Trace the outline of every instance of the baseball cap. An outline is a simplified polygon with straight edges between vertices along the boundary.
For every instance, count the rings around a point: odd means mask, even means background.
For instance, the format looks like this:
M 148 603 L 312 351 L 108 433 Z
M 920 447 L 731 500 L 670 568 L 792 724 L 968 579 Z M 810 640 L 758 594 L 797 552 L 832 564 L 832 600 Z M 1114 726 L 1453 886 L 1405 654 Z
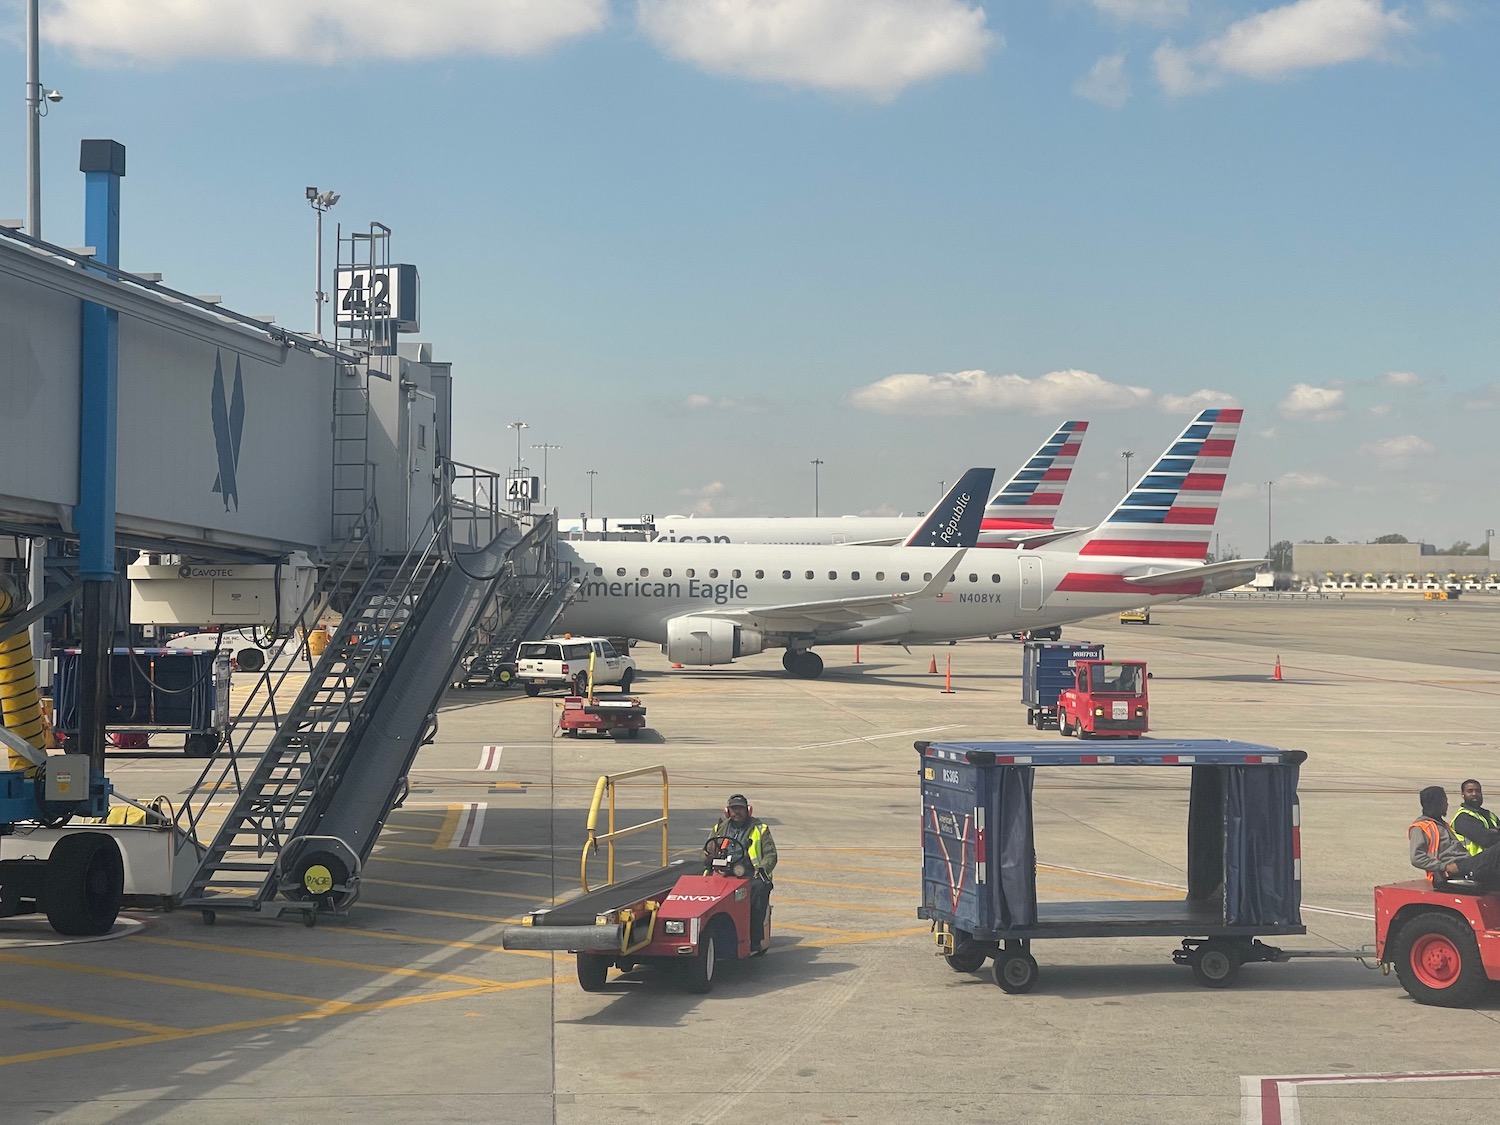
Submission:
M 742 794 L 733 794 L 726 801 L 726 807 L 740 806 L 749 807 L 749 803 L 746 797 Z

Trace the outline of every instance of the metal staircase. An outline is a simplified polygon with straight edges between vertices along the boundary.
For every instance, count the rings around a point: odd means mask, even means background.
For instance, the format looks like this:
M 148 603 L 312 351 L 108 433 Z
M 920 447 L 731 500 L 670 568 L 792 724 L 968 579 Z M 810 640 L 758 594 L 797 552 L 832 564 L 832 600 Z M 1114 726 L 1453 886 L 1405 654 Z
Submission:
M 274 876 L 278 860 L 306 813 L 324 799 L 349 746 L 355 742 L 368 709 L 400 662 L 402 649 L 421 610 L 423 597 L 446 569 L 433 535 L 402 559 L 373 558 L 320 659 L 313 665 L 294 703 L 283 713 L 277 705 L 277 689 L 293 661 L 267 669 L 235 724 L 221 761 L 212 761 L 179 816 L 179 826 L 196 840 L 206 815 L 226 789 L 239 793 L 210 845 L 200 851 L 198 867 L 183 897 L 183 906 L 201 908 L 208 919 L 218 910 L 239 908 L 277 914 L 264 908 L 276 891 Z M 343 567 L 332 567 L 314 602 L 323 603 L 361 574 L 352 556 Z M 254 754 L 259 760 L 242 780 L 239 762 Z M 250 713 L 258 695 L 260 706 Z

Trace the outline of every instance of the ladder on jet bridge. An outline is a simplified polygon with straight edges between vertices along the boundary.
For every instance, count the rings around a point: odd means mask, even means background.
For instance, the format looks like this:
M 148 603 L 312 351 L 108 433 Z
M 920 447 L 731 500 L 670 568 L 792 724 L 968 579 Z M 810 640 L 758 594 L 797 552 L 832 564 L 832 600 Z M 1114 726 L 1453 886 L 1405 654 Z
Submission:
M 256 764 L 240 786 L 235 804 L 203 853 L 182 904 L 204 910 L 205 918 L 222 909 L 260 909 L 274 894 L 277 862 L 305 814 L 327 795 L 350 739 L 356 739 L 369 705 L 378 697 L 384 682 L 399 667 L 401 650 L 425 593 L 445 569 L 434 538 L 402 559 L 377 558 L 289 711 L 267 717 L 275 727 Z M 217 784 L 189 795 L 189 832 L 202 824 L 202 815 L 220 791 L 240 780 L 237 768 L 221 770 Z M 234 729 L 241 746 L 230 748 L 230 764 L 245 754 L 260 723 L 253 720 Z

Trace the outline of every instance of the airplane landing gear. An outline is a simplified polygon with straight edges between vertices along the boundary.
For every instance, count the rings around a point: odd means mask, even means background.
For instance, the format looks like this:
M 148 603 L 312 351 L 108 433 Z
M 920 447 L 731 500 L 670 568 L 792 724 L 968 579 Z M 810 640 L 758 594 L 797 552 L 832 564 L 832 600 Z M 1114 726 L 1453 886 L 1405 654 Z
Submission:
M 824 668 L 824 664 L 820 656 L 809 650 L 801 650 L 787 649 L 783 656 L 783 667 L 796 678 L 814 679 L 820 676 Z

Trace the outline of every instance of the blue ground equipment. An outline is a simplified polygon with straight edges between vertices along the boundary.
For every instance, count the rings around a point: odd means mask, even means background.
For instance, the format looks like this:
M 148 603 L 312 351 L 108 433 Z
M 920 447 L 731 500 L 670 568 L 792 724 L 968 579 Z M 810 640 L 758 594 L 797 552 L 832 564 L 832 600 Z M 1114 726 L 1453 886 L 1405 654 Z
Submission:
M 940 950 L 956 971 L 975 972 L 993 957 L 995 982 L 1008 993 L 1030 992 L 1039 974 L 1029 946 L 1037 938 L 1179 936 L 1184 939 L 1172 959 L 1190 966 L 1199 982 L 1214 988 L 1230 985 L 1243 962 L 1287 960 L 1288 955 L 1255 939 L 1259 935 L 1306 933 L 1300 917 L 1300 840 L 1297 778 L 1305 753 L 1228 740 L 1145 740 L 1100 754 L 1041 742 L 916 742 L 921 773 L 923 858 L 921 918 L 932 919 Z M 1187 889 L 1179 898 L 1064 902 L 1038 901 L 1032 801 L 1035 771 L 1048 766 L 1185 768 L 1191 771 L 1187 817 Z
M 1058 698 L 1061 691 L 1073 687 L 1075 682 L 1074 667 L 1078 660 L 1104 660 L 1104 645 L 1085 642 L 1062 642 L 1028 641 L 1024 644 L 1021 697 L 1027 708 L 1027 724 L 1039 729 L 1056 729 L 1058 725 Z
M 167 731 L 185 733 L 184 747 L 189 756 L 210 756 L 221 744 L 228 720 L 228 651 L 157 648 L 131 649 L 115 648 L 109 656 L 107 722 L 111 732 L 146 734 Z M 55 730 L 65 740 L 76 736 L 78 728 L 78 693 L 81 653 L 72 648 L 58 654 L 54 691 L 56 706 Z

